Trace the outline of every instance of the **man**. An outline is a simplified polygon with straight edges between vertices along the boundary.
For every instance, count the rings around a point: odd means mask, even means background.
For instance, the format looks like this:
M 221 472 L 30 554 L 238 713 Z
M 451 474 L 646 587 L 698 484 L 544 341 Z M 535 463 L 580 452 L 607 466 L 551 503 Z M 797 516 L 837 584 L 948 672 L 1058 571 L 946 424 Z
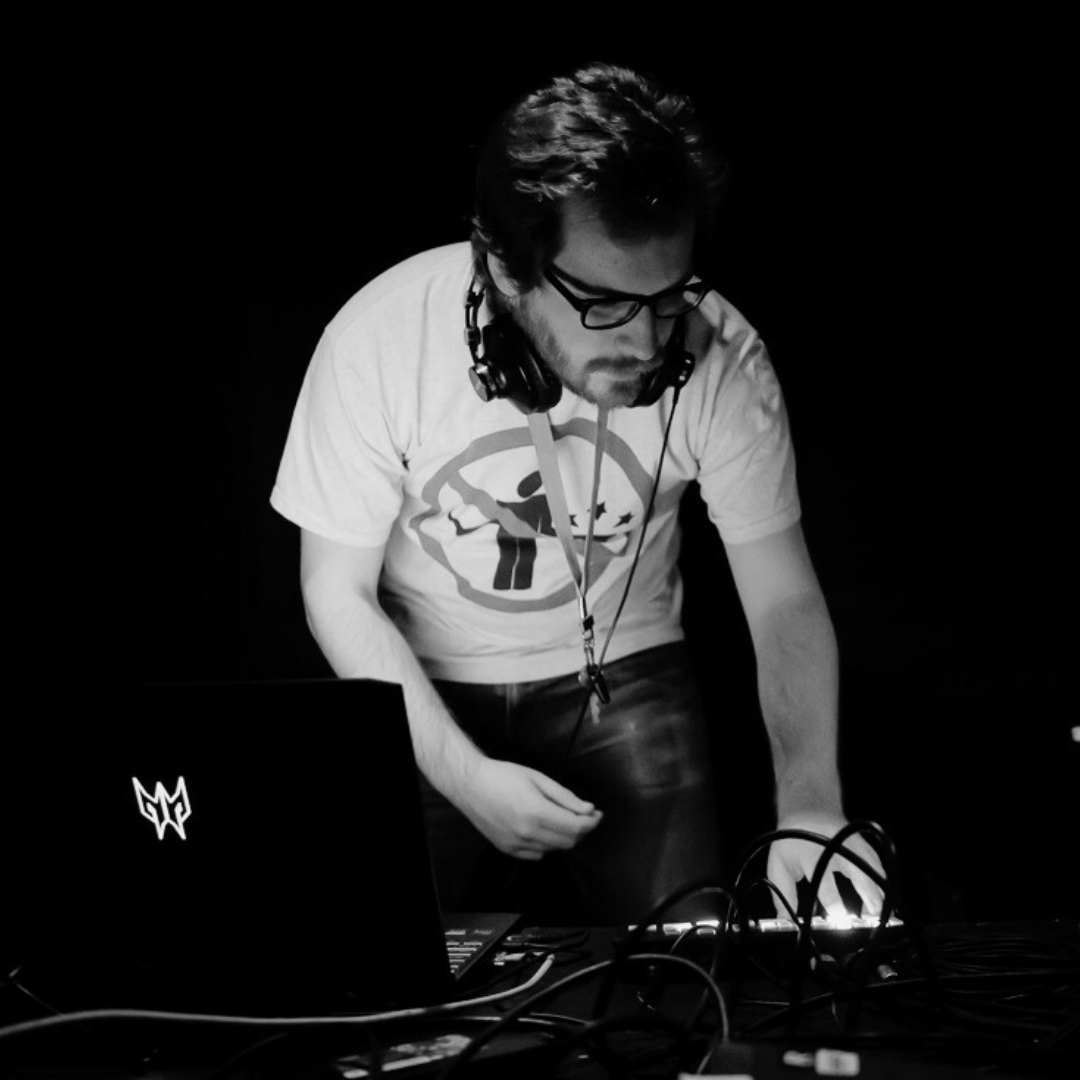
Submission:
M 774 755 L 779 825 L 832 836 L 845 825 L 836 760 L 837 659 L 832 627 L 800 531 L 792 452 L 781 394 L 762 343 L 741 316 L 694 274 L 695 255 L 709 239 L 722 173 L 687 100 L 628 70 L 595 64 L 523 98 L 495 126 L 480 158 L 472 241 L 417 255 L 379 277 L 354 297 L 327 327 L 305 381 L 271 502 L 302 529 L 302 587 L 311 629 L 337 675 L 398 681 L 404 689 L 443 905 L 477 904 L 473 875 L 492 848 L 521 861 L 563 852 L 592 919 L 610 923 L 639 919 L 681 885 L 717 873 L 715 814 L 702 712 L 681 640 L 677 506 L 690 481 L 697 481 L 722 536 L 756 650 L 762 707 Z M 793 903 L 796 879 L 811 874 L 821 846 L 788 839 L 772 845 L 768 874 Z M 846 860 L 836 860 L 873 911 L 881 903 L 878 887 Z M 843 908 L 830 873 L 820 896 L 827 909 Z M 877 867 L 873 851 L 857 836 L 850 845 Z

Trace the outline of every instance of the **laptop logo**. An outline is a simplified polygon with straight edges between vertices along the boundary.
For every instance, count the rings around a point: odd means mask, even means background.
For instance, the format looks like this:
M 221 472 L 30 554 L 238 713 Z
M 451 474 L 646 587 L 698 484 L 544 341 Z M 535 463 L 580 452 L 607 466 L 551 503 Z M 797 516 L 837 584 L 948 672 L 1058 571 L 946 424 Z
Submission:
M 132 778 L 140 813 L 155 825 L 158 839 L 162 841 L 167 827 L 172 826 L 182 840 L 186 840 L 184 824 L 192 812 L 184 778 L 180 776 L 175 791 L 170 797 L 160 780 L 156 785 L 153 796 L 146 790 L 137 778 Z

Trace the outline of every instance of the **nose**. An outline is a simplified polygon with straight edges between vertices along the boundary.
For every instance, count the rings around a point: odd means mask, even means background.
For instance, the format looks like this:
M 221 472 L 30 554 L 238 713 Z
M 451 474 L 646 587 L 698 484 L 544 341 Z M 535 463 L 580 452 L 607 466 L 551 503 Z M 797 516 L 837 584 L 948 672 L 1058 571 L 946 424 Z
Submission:
M 650 307 L 644 304 L 632 320 L 617 329 L 617 343 L 622 354 L 644 362 L 652 360 L 662 348 L 669 329 L 669 320 L 659 320 Z

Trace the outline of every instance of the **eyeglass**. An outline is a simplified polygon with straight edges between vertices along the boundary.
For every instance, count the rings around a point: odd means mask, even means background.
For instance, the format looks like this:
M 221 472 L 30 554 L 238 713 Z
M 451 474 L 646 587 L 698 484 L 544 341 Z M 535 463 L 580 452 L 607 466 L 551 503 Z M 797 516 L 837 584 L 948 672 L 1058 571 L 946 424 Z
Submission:
M 613 293 L 597 298 L 583 298 L 569 291 L 564 282 L 580 287 L 586 287 L 550 263 L 543 275 L 554 287 L 579 313 L 583 327 L 595 330 L 611 329 L 625 324 L 634 319 L 643 306 L 648 306 L 656 317 L 666 319 L 675 318 L 688 313 L 698 307 L 711 288 L 706 282 L 699 280 L 687 281 L 650 296 L 625 293 Z

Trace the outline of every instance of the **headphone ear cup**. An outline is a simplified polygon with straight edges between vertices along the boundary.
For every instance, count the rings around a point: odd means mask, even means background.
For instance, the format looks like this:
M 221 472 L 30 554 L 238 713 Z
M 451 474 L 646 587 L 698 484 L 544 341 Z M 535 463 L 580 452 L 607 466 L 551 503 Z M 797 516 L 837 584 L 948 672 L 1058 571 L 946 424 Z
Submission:
M 488 395 L 507 399 L 523 413 L 546 412 L 561 400 L 562 386 L 555 375 L 535 352 L 526 336 L 509 315 L 502 314 L 496 317 L 482 329 L 484 379 L 491 391 Z
M 676 325 L 665 347 L 664 361 L 648 383 L 643 388 L 633 403 L 633 407 L 643 407 L 653 405 L 669 387 L 683 387 L 693 373 L 696 358 L 684 348 L 684 328 L 681 320 Z

